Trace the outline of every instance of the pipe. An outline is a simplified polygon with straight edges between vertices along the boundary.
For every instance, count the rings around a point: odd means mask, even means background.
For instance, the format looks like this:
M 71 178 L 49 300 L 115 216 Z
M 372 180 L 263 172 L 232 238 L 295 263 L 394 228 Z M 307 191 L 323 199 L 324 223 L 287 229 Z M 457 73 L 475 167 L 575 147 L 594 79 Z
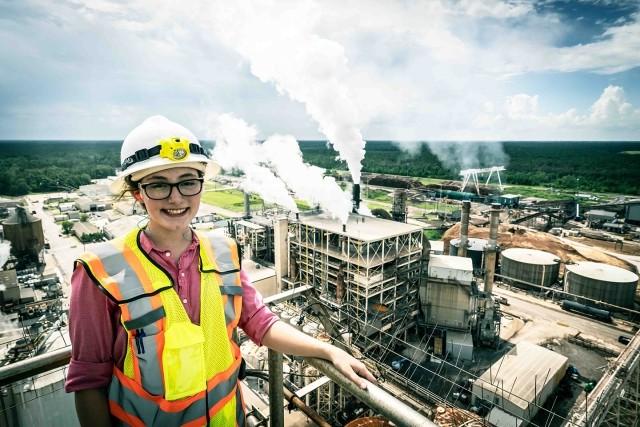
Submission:
M 332 364 L 326 360 L 313 358 L 305 358 L 305 361 L 322 372 L 333 381 L 352 395 L 380 414 L 397 425 L 409 427 L 436 427 L 436 424 L 400 400 L 396 398 L 378 386 L 363 379 L 361 380 L 367 384 L 367 389 L 363 390 L 356 384 L 346 377 Z
M 462 204 L 461 220 L 460 235 L 460 241 L 458 250 L 457 255 L 461 257 L 466 257 L 467 253 L 468 243 L 468 238 L 469 220 L 471 201 L 463 201 Z
M 283 387 L 283 354 L 269 348 L 268 353 L 269 390 L 270 427 L 284 427 L 284 407 L 283 402 L 284 398 Z
M 321 427 L 332 427 L 329 423 L 314 410 L 308 406 L 297 396 L 289 390 L 285 388 L 284 391 L 284 396 L 286 400 L 295 406 L 299 409 L 312 420 L 316 424 Z
M 20 380 L 28 378 L 66 365 L 69 363 L 71 355 L 71 347 L 64 348 L 29 358 L 24 360 L 0 367 L 0 387 L 8 385 Z
M 361 202 L 360 195 L 360 184 L 355 184 L 354 182 L 352 190 L 353 202 L 353 208 L 352 212 L 354 213 L 358 213 L 360 206 L 360 200 Z
M 490 225 L 489 240 L 485 250 L 485 277 L 484 290 L 489 296 L 492 292 L 494 279 L 497 247 L 497 239 L 501 208 L 500 204 L 494 203 L 490 212 Z

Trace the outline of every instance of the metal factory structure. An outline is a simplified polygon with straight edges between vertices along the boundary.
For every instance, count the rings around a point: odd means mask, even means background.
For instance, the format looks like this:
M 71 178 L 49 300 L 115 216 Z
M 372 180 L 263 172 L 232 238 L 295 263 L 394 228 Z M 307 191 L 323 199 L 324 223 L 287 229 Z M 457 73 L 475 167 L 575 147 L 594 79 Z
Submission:
M 634 304 L 634 298 L 638 281 L 638 275 L 622 268 L 602 263 L 588 262 L 582 262 L 575 264 L 566 266 L 565 281 L 565 291 L 577 295 L 623 307 L 633 308 Z
M 320 300 L 333 310 L 332 319 L 336 324 L 349 325 L 349 329 L 360 333 L 355 334 L 363 349 L 389 345 L 382 340 L 382 333 L 389 331 L 395 335 L 406 331 L 414 325 L 418 310 L 418 284 L 423 263 L 423 234 L 420 226 L 351 214 L 344 225 L 326 215 L 301 215 L 298 220 L 289 225 L 291 268 L 289 279 L 293 282 L 304 285 L 311 285 L 318 292 Z
M 536 249 L 514 248 L 510 248 L 501 252 L 501 274 L 504 281 L 519 287 L 526 288 L 532 288 L 529 284 L 546 287 L 549 287 L 557 282 L 559 273 L 559 260 L 556 255 Z

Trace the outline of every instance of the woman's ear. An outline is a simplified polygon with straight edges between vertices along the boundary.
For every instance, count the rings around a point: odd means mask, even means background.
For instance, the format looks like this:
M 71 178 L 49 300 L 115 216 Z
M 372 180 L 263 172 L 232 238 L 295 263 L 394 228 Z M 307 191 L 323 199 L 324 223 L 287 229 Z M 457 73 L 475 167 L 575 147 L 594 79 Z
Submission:
M 143 199 L 141 195 L 140 190 L 134 190 L 132 193 L 133 196 L 136 201 L 141 202 L 143 201 Z

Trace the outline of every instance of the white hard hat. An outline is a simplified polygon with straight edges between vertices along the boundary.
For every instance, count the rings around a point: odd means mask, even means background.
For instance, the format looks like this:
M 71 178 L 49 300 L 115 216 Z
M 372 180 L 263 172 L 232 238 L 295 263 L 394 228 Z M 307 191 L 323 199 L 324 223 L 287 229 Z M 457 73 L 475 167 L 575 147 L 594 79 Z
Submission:
M 209 159 L 204 149 L 196 137 L 186 128 L 161 116 L 157 115 L 148 118 L 128 134 L 124 140 L 121 149 L 121 170 L 118 174 L 117 178 L 111 185 L 111 191 L 117 194 L 123 192 L 127 187 L 125 179 L 129 177 L 135 182 L 152 173 L 175 167 L 187 167 L 196 169 L 209 176 L 215 175 L 220 169 L 217 163 Z

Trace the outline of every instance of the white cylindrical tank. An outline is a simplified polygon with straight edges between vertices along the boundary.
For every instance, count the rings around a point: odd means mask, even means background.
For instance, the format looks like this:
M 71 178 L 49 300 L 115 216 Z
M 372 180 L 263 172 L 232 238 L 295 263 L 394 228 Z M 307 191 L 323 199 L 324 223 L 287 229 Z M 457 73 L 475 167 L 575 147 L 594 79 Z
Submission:
M 528 283 L 540 286 L 549 287 L 557 281 L 559 272 L 559 260 L 556 255 L 540 250 L 524 248 L 510 248 L 501 252 L 501 275 L 511 278 L 516 280 L 503 279 L 504 281 L 519 287 L 529 288 Z
M 614 266 L 606 264 L 593 262 L 582 262 L 575 264 L 566 266 L 565 281 L 565 290 L 570 293 L 619 306 L 633 308 L 634 299 L 638 280 L 638 275 L 630 271 Z

